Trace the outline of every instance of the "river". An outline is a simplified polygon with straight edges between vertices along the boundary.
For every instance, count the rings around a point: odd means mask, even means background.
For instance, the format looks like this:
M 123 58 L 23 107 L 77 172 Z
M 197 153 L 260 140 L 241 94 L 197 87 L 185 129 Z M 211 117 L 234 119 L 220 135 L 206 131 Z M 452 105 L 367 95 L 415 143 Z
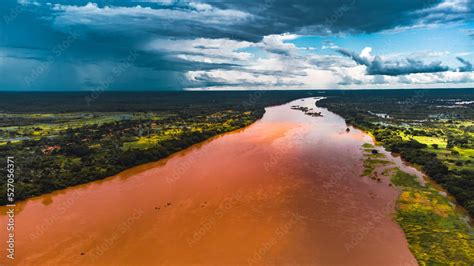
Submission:
M 191 147 L 162 160 L 133 168 L 113 177 L 63 190 L 17 203 L 15 220 L 16 246 L 14 263 L 5 259 L 5 249 L 1 250 L 0 262 L 16 265 L 266 265 L 412 265 L 417 263 L 409 250 L 402 230 L 393 220 L 394 204 L 399 192 L 394 188 L 361 176 L 363 159 L 361 145 L 366 142 L 372 143 L 370 136 L 352 127 L 346 132 L 346 124 L 341 117 L 322 108 L 315 107 L 315 98 L 307 98 L 282 105 L 267 108 L 263 118 L 246 128 L 219 136 Z M 322 117 L 311 117 L 298 110 L 289 109 L 293 105 L 306 106 L 322 113 Z M 1 207 L 0 222 L 3 229 L 6 225 L 5 207 Z M 2 243 L 6 241 L 2 233 Z

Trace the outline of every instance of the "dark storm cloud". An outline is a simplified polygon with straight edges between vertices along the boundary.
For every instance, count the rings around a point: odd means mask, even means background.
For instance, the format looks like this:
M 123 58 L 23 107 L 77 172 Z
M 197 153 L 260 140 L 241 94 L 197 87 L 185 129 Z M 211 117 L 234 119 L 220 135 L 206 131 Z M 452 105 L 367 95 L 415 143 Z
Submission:
M 238 40 L 257 41 L 261 40 L 262 36 L 290 32 L 303 32 L 307 34 L 321 34 L 355 32 L 376 32 L 397 27 L 408 26 L 416 23 L 421 19 L 437 14 L 445 15 L 447 19 L 451 19 L 448 15 L 449 9 L 437 9 L 429 14 L 421 11 L 436 7 L 442 0 L 418 1 L 409 0 L 387 1 L 363 0 L 267 0 L 261 1 L 247 0 L 223 1 L 205 0 L 200 3 L 195 3 L 187 1 L 161 1 L 169 4 L 160 5 L 151 1 L 116 1 L 108 2 L 117 8 L 117 13 L 104 9 L 108 1 L 98 1 L 97 6 L 98 10 L 83 8 L 90 1 L 74 1 L 73 3 L 65 1 L 53 2 L 54 15 L 58 26 L 78 24 L 99 30 L 117 30 L 117 26 L 121 27 L 124 32 L 128 29 L 142 31 L 163 36 L 186 37 L 229 38 Z M 124 12 L 118 12 L 121 7 Z M 436 21 L 443 21 L 440 17 Z
M 420 22 L 427 25 L 430 25 L 443 23 L 458 22 L 473 20 L 474 18 L 474 2 L 470 0 L 449 0 L 441 4 L 432 7 L 417 11 L 416 14 L 422 17 Z
M 258 36 L 286 32 L 296 32 L 303 31 L 308 34 L 323 34 L 329 31 L 333 33 L 346 32 L 376 32 L 400 26 L 406 26 L 414 23 L 426 14 L 417 14 L 416 11 L 436 6 L 440 1 L 414 1 L 410 0 L 392 1 L 357 0 L 321 0 L 317 1 L 309 0 L 266 0 L 263 5 L 261 1 L 245 0 L 239 1 L 226 1 L 218 2 L 209 1 L 219 7 L 242 10 L 251 14 L 256 14 L 259 23 L 246 25 L 246 32 L 253 32 Z
M 357 64 L 362 65 L 369 66 L 371 63 L 372 62 L 368 59 L 360 56 L 356 53 L 343 48 L 337 48 L 336 51 L 340 53 L 340 54 L 350 58 L 356 62 Z
M 263 36 L 288 32 L 324 35 L 338 33 L 373 32 L 412 25 L 429 16 L 424 10 L 436 7 L 442 0 L 419 1 L 407 0 L 389 1 L 355 0 L 269 0 L 259 1 L 249 0 L 189 2 L 184 0 L 142 1 L 104 0 L 99 1 L 89 0 L 3 0 L 0 6 L 0 58 L 4 63 L 0 65 L 2 89 L 84 89 L 96 84 L 132 51 L 136 52 L 137 56 L 129 70 L 113 84 L 111 88 L 129 88 L 133 84 L 138 88 L 154 89 L 167 88 L 181 88 L 186 81 L 182 74 L 188 70 L 201 70 L 235 68 L 232 64 L 192 62 L 177 59 L 165 51 L 146 51 L 143 45 L 157 38 L 170 39 L 221 38 L 259 42 Z M 427 71 L 429 66 L 435 69 L 443 66 L 438 65 L 427 66 L 412 62 L 421 71 Z M 376 69 L 378 62 L 371 62 L 375 72 L 394 72 L 389 68 Z M 25 85 L 25 77 L 35 81 Z M 432 14 L 449 11 L 437 9 Z M 443 21 L 441 16 L 436 21 Z
M 422 73 L 432 73 L 448 71 L 449 67 L 444 65 L 439 61 L 434 62 L 426 64 L 421 61 L 409 58 L 399 61 L 386 61 L 381 59 L 383 58 L 376 56 L 372 59 L 366 58 L 368 57 L 363 57 L 354 52 L 342 48 L 338 48 L 337 51 L 341 54 L 345 56 L 349 57 L 357 63 L 357 64 L 366 66 L 366 73 L 369 75 L 382 75 L 395 76 L 411 74 Z
M 469 61 L 464 59 L 460 57 L 456 57 L 458 61 L 463 65 L 457 69 L 459 70 L 457 71 L 462 72 L 469 72 L 473 71 L 473 67 L 471 63 Z

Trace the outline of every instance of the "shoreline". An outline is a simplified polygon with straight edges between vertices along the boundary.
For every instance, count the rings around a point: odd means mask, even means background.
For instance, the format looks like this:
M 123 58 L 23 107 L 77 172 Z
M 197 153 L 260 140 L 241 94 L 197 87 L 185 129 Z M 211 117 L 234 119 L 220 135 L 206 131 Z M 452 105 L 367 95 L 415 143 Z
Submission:
M 393 188 L 368 183 L 358 179 L 361 162 L 360 145 L 370 139 L 367 135 L 356 129 L 347 134 L 342 117 L 324 110 L 324 118 L 314 118 L 297 111 L 292 111 L 286 106 L 269 109 L 262 120 L 236 134 L 225 134 L 209 143 L 197 144 L 197 148 L 155 163 L 131 169 L 114 178 L 87 184 L 81 189 L 72 188 L 64 194 L 20 204 L 23 208 L 18 217 L 19 233 L 17 243 L 26 250 L 38 249 L 38 257 L 17 254 L 25 262 L 84 262 L 91 258 L 104 262 L 119 261 L 137 263 L 137 254 L 141 262 L 162 261 L 187 263 L 199 261 L 229 263 L 244 262 L 282 227 L 294 227 L 269 252 L 265 260 L 269 262 L 287 261 L 339 263 L 379 264 L 386 260 L 415 263 L 402 230 L 392 219 L 396 194 Z M 118 225 L 137 209 L 143 211 L 139 219 L 134 220 L 129 232 L 120 236 L 123 241 L 114 242 L 107 253 L 96 256 L 97 249 L 109 236 L 114 235 L 114 225 Z M 73 239 L 75 243 L 63 254 L 56 254 L 51 243 L 64 243 Z M 180 167 L 186 167 L 179 173 L 177 182 L 169 184 L 168 180 Z M 308 218 L 296 221 L 297 225 L 287 216 L 293 212 Z M 225 254 L 227 259 L 212 256 L 216 249 Z M 71 202 L 64 212 L 60 210 L 66 202 Z M 380 239 L 390 239 L 392 243 L 380 243 Z M 350 248 L 343 248 L 349 239 L 352 243 Z M 313 100 L 306 100 L 305 106 L 314 104 Z M 308 158 L 312 158 L 310 163 L 300 163 Z M 156 248 L 149 250 L 150 241 Z M 143 247 L 132 251 L 131 246 Z M 189 238 L 197 240 L 190 243 L 186 242 Z M 28 241 L 33 234 L 35 241 Z M 314 253 L 319 247 L 320 253 Z M 170 240 L 177 243 L 170 245 Z
M 374 135 L 369 131 L 360 127 L 353 123 L 347 122 L 347 118 L 331 109 L 330 111 L 328 107 L 319 107 L 324 108 L 331 112 L 335 113 L 341 117 L 346 120 L 346 124 L 358 129 L 368 135 L 372 140 L 375 146 L 383 147 L 384 151 L 391 154 L 394 157 L 398 157 L 406 165 L 414 168 L 422 174 L 422 181 L 428 183 L 434 187 L 438 192 L 446 194 L 442 196 L 444 196 L 453 204 L 454 204 L 460 213 L 464 216 L 466 216 L 468 225 L 472 228 L 474 228 L 474 217 L 471 216 L 465 207 L 458 203 L 456 199 L 452 194 L 448 192 L 446 188 L 439 184 L 423 171 L 420 166 L 406 161 L 406 160 L 401 157 L 400 153 L 397 153 L 386 150 L 387 148 L 381 142 L 377 141 Z
M 83 187 L 90 186 L 96 184 L 101 184 L 115 178 L 122 179 L 126 179 L 135 174 L 140 173 L 156 166 L 165 164 L 170 160 L 176 157 L 179 152 L 175 152 L 159 160 L 138 165 L 127 169 L 117 174 L 98 180 L 74 186 L 69 187 L 66 189 L 73 189 L 72 193 L 75 193 L 75 189 L 79 189 Z M 261 120 L 260 118 L 246 126 L 220 134 L 211 137 L 205 140 L 191 145 L 179 151 L 180 157 L 185 155 L 194 148 L 204 145 L 209 142 L 222 137 L 228 134 L 240 132 Z M 405 191 L 403 187 L 397 186 L 400 195 L 397 198 L 396 203 L 391 209 L 396 216 L 393 220 L 394 224 L 398 225 L 405 234 L 404 236 L 410 247 L 412 243 L 410 242 L 406 231 L 401 222 L 397 220 L 400 214 L 400 198 L 403 192 Z M 64 188 L 50 193 L 48 193 L 24 200 L 25 201 L 36 201 L 40 197 L 45 197 L 52 196 L 64 193 Z M 426 176 L 424 173 L 412 165 L 407 163 L 399 156 L 394 156 L 394 154 L 390 153 L 393 158 L 397 158 L 407 167 L 412 167 L 422 174 L 422 176 Z M 361 132 L 361 133 L 371 137 L 375 145 L 377 145 L 371 134 L 352 125 L 351 126 Z M 327 111 L 343 119 L 343 117 L 336 113 L 323 108 Z M 165 178 L 166 183 L 177 181 L 177 180 Z M 378 145 L 379 148 L 388 153 L 382 145 Z M 415 256 L 415 251 L 411 253 Z M 20 213 L 21 209 L 17 212 Z M 43 202 L 43 204 L 48 205 Z
M 262 113 L 262 116 L 251 123 L 242 127 L 238 128 L 212 136 L 202 141 L 194 143 L 180 150 L 174 152 L 164 157 L 148 162 L 140 164 L 127 168 L 116 173 L 111 175 L 108 175 L 102 178 L 93 180 L 78 184 L 58 189 L 47 193 L 36 195 L 32 197 L 25 198 L 14 202 L 14 204 L 18 204 L 22 205 L 28 201 L 35 201 L 42 197 L 59 195 L 65 193 L 64 189 L 65 190 L 72 189 L 78 189 L 92 185 L 96 183 L 99 184 L 109 181 L 117 177 L 118 178 L 128 177 L 126 173 L 134 171 L 139 168 L 145 168 L 150 165 L 159 164 L 171 159 L 177 155 L 186 151 L 194 148 L 197 146 L 203 145 L 208 142 L 221 137 L 228 134 L 236 133 L 245 129 L 259 121 L 265 113 L 265 109 Z M 8 203 L 6 204 L 0 204 L 0 207 L 7 207 Z M 16 213 L 20 213 L 21 209 L 16 212 Z M 0 213 L 0 217 L 5 214 Z M 147 169 L 143 169 L 144 172 Z
M 398 192 L 398 197 L 393 207 L 394 215 L 393 220 L 403 231 L 411 252 L 421 265 L 442 264 L 453 262 L 463 264 L 469 262 L 474 262 L 474 244 L 472 240 L 473 231 L 465 216 L 455 207 L 460 206 L 453 204 L 447 196 L 439 191 L 428 182 L 424 183 L 425 174 L 421 171 L 406 163 L 400 158 L 385 150 L 384 146 L 366 143 L 362 147 L 364 162 L 364 173 L 362 177 L 370 178 L 381 185 L 388 185 L 396 188 Z M 421 178 L 416 174 L 406 172 L 411 168 L 422 174 Z M 403 164 L 399 165 L 397 161 L 398 158 Z M 371 153 L 375 149 L 379 153 Z
M 380 147 L 384 150 L 384 152 L 388 153 L 395 158 L 400 158 L 404 165 L 411 167 L 415 169 L 422 174 L 421 178 L 423 183 L 431 185 L 431 186 L 454 205 L 456 209 L 462 217 L 467 223 L 472 230 L 474 226 L 474 218 L 470 216 L 468 211 L 461 205 L 456 201 L 455 197 L 451 194 L 444 188 L 434 180 L 427 175 L 420 167 L 421 166 L 408 162 L 403 159 L 399 153 L 396 153 L 386 150 L 386 147 L 378 141 L 375 138 L 370 132 L 359 127 L 351 123 L 346 123 L 349 125 L 365 133 L 370 136 L 375 146 Z

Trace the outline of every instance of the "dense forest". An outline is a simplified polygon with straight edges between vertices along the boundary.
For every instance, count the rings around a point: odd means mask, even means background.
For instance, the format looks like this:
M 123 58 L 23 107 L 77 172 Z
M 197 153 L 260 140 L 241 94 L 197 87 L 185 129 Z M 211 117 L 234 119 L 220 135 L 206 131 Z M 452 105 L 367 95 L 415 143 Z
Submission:
M 318 106 L 326 108 L 344 117 L 347 123 L 352 124 L 371 133 L 378 141 L 391 151 L 400 154 L 403 159 L 420 167 L 425 173 L 442 186 L 455 197 L 458 202 L 468 210 L 470 214 L 474 216 L 474 90 L 470 89 L 451 90 L 361 91 L 349 91 L 328 97 L 318 102 Z
M 180 150 L 219 134 L 247 126 L 261 117 L 264 112 L 264 107 L 282 104 L 298 98 L 315 95 L 316 92 L 301 91 L 283 92 L 254 91 L 250 92 L 198 92 L 134 93 L 110 93 L 94 94 L 90 92 L 74 93 L 0 93 L 0 154 L 3 159 L 13 155 L 16 163 L 15 201 L 114 175 L 130 167 L 160 159 Z M 1 181 L 0 204 L 7 204 L 6 191 L 6 178 Z M 2 168 L 5 177 L 7 169 Z
M 343 116 L 348 122 L 370 132 L 384 145 L 392 151 L 400 153 L 404 159 L 420 166 L 425 172 L 451 192 L 461 204 L 474 214 L 474 141 L 474 113 L 474 90 L 452 90 L 316 91 L 256 91 L 234 92 L 151 92 L 129 93 L 125 92 L 23 93 L 0 93 L 0 153 L 3 158 L 14 155 L 17 164 L 15 200 L 19 200 L 113 175 L 130 167 L 157 160 L 216 135 L 249 125 L 261 117 L 266 106 L 283 104 L 295 99 L 312 96 L 326 96 L 317 104 Z M 6 204 L 5 179 L 1 179 L 0 204 Z

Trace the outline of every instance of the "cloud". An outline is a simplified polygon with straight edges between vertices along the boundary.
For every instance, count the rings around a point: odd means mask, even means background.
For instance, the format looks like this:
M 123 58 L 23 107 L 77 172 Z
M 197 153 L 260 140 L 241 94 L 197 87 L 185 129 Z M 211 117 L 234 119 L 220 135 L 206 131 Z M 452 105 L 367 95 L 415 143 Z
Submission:
M 340 77 L 340 81 L 338 84 L 346 88 L 397 88 L 458 88 L 462 87 L 471 88 L 474 81 L 474 72 L 458 72 L 450 71 L 434 73 L 421 73 L 397 76 L 377 75 L 366 75 L 362 66 L 357 66 L 359 67 L 342 69 L 336 74 Z
M 295 45 L 292 43 L 287 43 L 284 41 L 293 40 L 299 37 L 298 35 L 285 33 L 280 35 L 274 34 L 266 36 L 264 36 L 262 40 L 257 46 L 262 48 L 264 50 L 271 53 L 283 55 L 289 55 L 297 49 Z
M 399 77 L 397 81 L 402 84 L 414 85 L 423 84 L 429 85 L 446 86 L 449 84 L 461 84 L 465 83 L 468 84 L 474 82 L 474 73 L 471 72 L 467 73 L 449 71 L 445 72 L 437 73 L 432 73 L 416 74 L 404 76 Z
M 456 57 L 456 58 L 463 66 L 460 67 L 456 70 L 459 72 L 469 72 L 473 71 L 473 67 L 471 63 L 468 61 L 460 57 Z
M 418 24 L 428 25 L 437 24 L 443 24 L 451 22 L 468 21 L 473 19 L 474 5 L 471 0 L 446 0 L 441 2 L 434 6 L 419 10 L 414 12 L 420 16 Z
M 216 8 L 208 4 L 190 2 L 184 5 L 177 7 L 168 5 L 169 8 L 159 8 L 145 7 L 140 5 L 132 6 L 108 6 L 100 7 L 95 3 L 89 2 L 83 6 L 56 4 L 52 5 L 52 10 L 60 13 L 56 14 L 56 20 L 63 24 L 91 24 L 95 25 L 107 23 L 113 18 L 116 22 L 120 21 L 124 24 L 131 23 L 140 23 L 151 20 L 186 21 L 200 21 L 204 20 L 208 24 L 237 24 L 250 18 L 250 14 L 238 10 L 222 9 Z
M 263 35 L 280 34 L 284 32 L 291 32 L 308 35 L 315 34 L 326 34 L 364 32 L 376 32 L 401 26 L 406 26 L 411 25 L 428 14 L 423 14 L 415 12 L 431 7 L 433 7 L 442 2 L 438 0 L 430 1 L 412 1 L 408 0 L 394 1 L 383 1 L 385 2 L 367 0 L 317 1 L 279 0 L 267 0 L 263 5 L 260 1 L 246 0 L 239 1 L 227 1 L 217 2 L 216 5 L 223 8 L 229 8 L 241 10 L 256 16 L 258 22 L 250 25 L 246 25 L 246 31 L 259 32 Z M 215 3 L 215 1 L 208 1 Z
M 472 2 L 448 0 L 419 1 L 407 0 L 394 1 L 354 0 L 329 1 L 271 0 L 260 1 L 246 0 L 213 1 L 207 0 L 123 0 L 105 1 L 83 0 L 3 0 L 0 9 L 0 17 L 7 23 L 0 23 L 0 32 L 9 38 L 0 38 L 0 59 L 1 87 L 13 89 L 92 89 L 109 76 L 111 70 L 133 50 L 136 54 L 136 59 L 126 72 L 111 85 L 111 89 L 176 89 L 202 87 L 248 87 L 258 86 L 276 88 L 334 88 L 341 86 L 372 84 L 379 86 L 395 86 L 401 82 L 400 78 L 430 72 L 443 71 L 447 68 L 439 62 L 426 64 L 412 58 L 426 57 L 409 55 L 407 59 L 402 59 L 372 56 L 369 47 L 357 55 L 347 50 L 344 57 L 326 49 L 339 49 L 336 36 L 355 36 L 359 33 L 377 33 L 383 30 L 448 22 L 462 23 L 471 19 Z M 408 84 L 425 84 L 430 79 L 448 83 L 469 81 L 469 65 L 460 60 L 461 65 L 455 78 L 443 78 L 432 76 L 414 79 Z M 24 88 L 23 78 L 38 70 L 44 63 L 49 66 L 31 87 Z M 327 38 L 315 51 L 311 43 L 299 42 L 302 35 L 322 35 Z M 53 56 L 57 47 L 69 39 L 72 34 L 79 36 L 58 56 Z
M 241 49 L 251 47 L 252 43 L 244 41 L 238 41 L 227 39 L 215 39 L 199 38 L 197 39 L 181 39 L 177 40 L 167 39 L 156 39 L 145 45 L 144 49 L 153 53 L 165 53 L 168 57 L 193 62 L 198 62 L 212 64 L 225 64 L 234 65 L 244 60 L 248 60 L 252 55 L 251 53 L 239 51 Z
M 127 1 L 112 1 L 113 5 L 100 5 L 95 3 L 78 0 L 76 5 L 67 4 L 68 2 L 51 4 L 54 20 L 58 26 L 70 25 L 84 25 L 97 30 L 117 29 L 117 26 L 130 30 L 143 30 L 166 36 L 179 36 L 213 38 L 227 38 L 257 42 L 264 36 L 273 35 L 278 35 L 288 32 L 310 35 L 315 34 L 357 33 L 362 32 L 370 33 L 418 24 L 422 21 L 428 21 L 433 14 L 445 14 L 447 9 L 453 14 L 457 14 L 460 20 L 470 14 L 470 9 L 464 10 L 461 4 L 448 4 L 454 0 L 413 1 L 407 0 L 381 2 L 370 0 L 315 1 L 281 0 L 267 0 L 263 2 L 250 0 L 230 1 L 217 1 L 205 0 L 198 2 L 182 0 L 156 0 L 134 1 L 135 5 Z M 442 22 L 443 16 L 439 16 L 435 21 Z M 464 13 L 462 16 L 454 11 Z M 447 17 L 446 21 L 454 20 Z
M 60 30 L 71 28 L 77 28 L 89 34 L 101 35 L 110 32 L 128 38 L 146 38 L 151 35 L 180 37 L 185 38 L 201 37 L 216 38 L 232 38 L 239 35 L 238 39 L 251 39 L 257 37 L 250 37 L 248 33 L 241 31 L 240 27 L 249 23 L 253 20 L 253 15 L 239 10 L 225 9 L 220 9 L 209 4 L 181 1 L 175 4 L 155 6 L 144 6 L 140 5 L 130 6 L 101 6 L 90 2 L 84 5 L 75 5 L 55 4 L 51 5 L 53 25 Z
M 339 48 L 335 50 L 344 56 L 349 57 L 357 63 L 357 64 L 366 66 L 366 73 L 369 75 L 382 75 L 395 76 L 419 73 L 432 73 L 448 71 L 450 67 L 442 65 L 441 61 L 437 61 L 427 64 L 423 63 L 422 61 L 409 58 L 398 61 L 392 61 L 384 60 L 379 56 L 372 57 L 370 54 L 372 48 L 365 48 L 360 55 L 343 48 Z
M 293 46 L 283 46 L 282 51 L 274 52 L 268 47 L 269 43 L 274 43 L 279 48 L 284 39 L 291 39 L 288 35 L 264 37 L 261 42 L 256 43 L 246 42 L 229 44 L 228 46 L 204 45 L 200 42 L 199 49 L 204 49 L 205 53 L 226 54 L 230 63 L 236 56 L 232 54 L 243 48 L 256 48 L 267 53 L 266 56 L 260 57 L 251 56 L 239 59 L 238 64 L 230 66 L 221 66 L 207 70 L 191 70 L 186 72 L 186 78 L 190 81 L 186 89 L 239 89 L 252 88 L 279 89 L 340 88 L 359 88 L 365 86 L 381 88 L 406 87 L 441 86 L 447 87 L 452 86 L 466 86 L 474 81 L 474 73 L 458 73 L 454 70 L 437 63 L 426 64 L 410 58 L 397 61 L 391 60 L 382 60 L 383 57 L 372 55 L 370 46 L 364 49 L 358 54 L 339 48 L 341 53 L 353 58 L 349 61 L 344 57 L 333 55 L 322 55 L 315 53 L 307 54 Z M 427 52 L 426 53 L 436 55 L 445 53 Z M 175 45 L 172 47 L 186 47 L 186 45 Z M 367 74 L 368 64 L 371 72 Z M 192 62 L 192 58 L 187 58 Z M 442 66 L 440 70 L 437 66 Z M 270 39 L 275 41 L 269 42 Z

